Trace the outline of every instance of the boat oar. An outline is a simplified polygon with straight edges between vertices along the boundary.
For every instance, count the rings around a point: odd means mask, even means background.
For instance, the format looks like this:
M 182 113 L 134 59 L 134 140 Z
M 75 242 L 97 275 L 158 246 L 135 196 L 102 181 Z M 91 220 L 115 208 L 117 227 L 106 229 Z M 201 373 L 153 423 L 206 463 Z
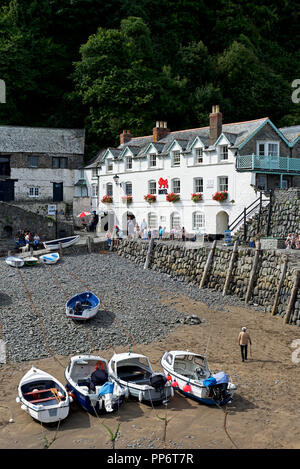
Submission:
M 58 392 L 56 388 L 51 388 L 51 391 L 52 393 L 58 401 L 59 403 L 61 400 L 61 399 L 59 395 L 58 396 Z

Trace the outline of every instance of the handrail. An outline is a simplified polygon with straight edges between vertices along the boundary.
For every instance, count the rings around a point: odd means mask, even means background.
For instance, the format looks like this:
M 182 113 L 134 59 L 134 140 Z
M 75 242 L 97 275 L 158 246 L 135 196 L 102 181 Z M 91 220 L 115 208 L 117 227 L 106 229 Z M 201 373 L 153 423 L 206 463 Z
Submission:
M 257 199 L 251 204 L 247 207 L 246 208 L 246 214 L 245 212 L 245 208 L 236 218 L 228 227 L 229 230 L 232 231 L 244 220 L 245 216 L 246 216 L 247 219 L 251 213 L 261 205 L 259 204 L 263 205 L 264 202 L 269 202 L 269 199 L 261 199 L 260 197 Z M 248 209 L 252 207 L 255 202 L 257 204 L 250 210 Z

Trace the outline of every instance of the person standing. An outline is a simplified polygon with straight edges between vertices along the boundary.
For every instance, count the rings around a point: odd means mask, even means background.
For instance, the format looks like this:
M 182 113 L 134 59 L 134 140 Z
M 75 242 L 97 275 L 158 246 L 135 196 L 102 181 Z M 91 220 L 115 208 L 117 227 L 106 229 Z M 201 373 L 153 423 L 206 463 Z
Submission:
M 242 360 L 243 362 L 247 360 L 247 350 L 248 344 L 252 344 L 250 336 L 248 332 L 247 331 L 246 327 L 242 327 L 242 329 L 238 337 L 238 344 L 240 345 L 241 353 Z
M 146 228 L 147 230 L 147 223 L 145 219 L 144 218 L 141 224 L 141 230 L 143 233 Z

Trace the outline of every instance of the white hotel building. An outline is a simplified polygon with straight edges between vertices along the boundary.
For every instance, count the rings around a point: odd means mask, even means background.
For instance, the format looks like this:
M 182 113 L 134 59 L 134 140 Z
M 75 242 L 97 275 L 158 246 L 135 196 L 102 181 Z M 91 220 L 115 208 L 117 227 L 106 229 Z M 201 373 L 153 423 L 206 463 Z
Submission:
M 120 145 L 116 148 L 108 148 L 100 151 L 94 161 L 83 169 L 88 185 L 93 189 L 90 195 L 91 209 L 105 215 L 99 227 L 102 231 L 113 228 L 117 224 L 126 234 L 128 217 L 140 226 L 143 219 L 147 221 L 148 226 L 155 230 L 160 226 L 165 227 L 168 233 L 173 228 L 184 227 L 187 233 L 205 232 L 213 236 L 222 236 L 232 221 L 248 206 L 259 197 L 257 190 L 284 188 L 299 185 L 300 167 L 300 126 L 278 129 L 267 117 L 251 121 L 228 124 L 222 124 L 222 116 L 218 106 L 214 106 L 209 118 L 209 126 L 200 128 L 171 132 L 167 127 L 167 122 L 157 122 L 151 135 L 143 137 L 133 137 L 128 130 L 120 134 Z M 227 199 L 221 202 L 213 199 L 214 194 L 221 191 L 227 192 Z M 166 201 L 166 193 L 177 193 L 180 199 L 175 202 Z M 148 194 L 156 195 L 156 202 L 148 203 L 143 197 Z M 192 193 L 202 193 L 201 201 L 196 202 L 192 200 Z M 168 187 L 164 190 L 158 185 L 161 178 L 166 181 Z M 104 196 L 110 196 L 111 204 L 103 201 Z M 124 198 L 131 195 L 131 204 Z

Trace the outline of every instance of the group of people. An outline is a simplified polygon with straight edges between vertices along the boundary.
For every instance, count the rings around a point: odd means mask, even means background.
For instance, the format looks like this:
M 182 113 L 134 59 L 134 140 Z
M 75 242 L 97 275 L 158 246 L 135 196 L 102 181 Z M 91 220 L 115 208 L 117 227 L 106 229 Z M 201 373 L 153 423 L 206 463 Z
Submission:
M 93 210 L 93 216 L 89 224 L 87 221 L 83 220 L 82 222 L 82 226 L 84 229 L 85 230 L 89 232 L 96 232 L 98 221 L 99 223 L 99 217 L 95 210 L 94 212 Z
M 295 235 L 291 233 L 289 233 L 285 241 L 286 249 L 300 249 L 300 233 L 298 236 L 297 234 Z
M 37 232 L 31 232 L 28 230 L 20 230 L 15 236 L 14 240 L 15 240 L 16 245 L 20 250 L 23 248 L 28 248 L 25 250 L 30 250 L 31 246 L 34 250 L 37 250 L 40 246 L 41 241 L 39 236 Z

